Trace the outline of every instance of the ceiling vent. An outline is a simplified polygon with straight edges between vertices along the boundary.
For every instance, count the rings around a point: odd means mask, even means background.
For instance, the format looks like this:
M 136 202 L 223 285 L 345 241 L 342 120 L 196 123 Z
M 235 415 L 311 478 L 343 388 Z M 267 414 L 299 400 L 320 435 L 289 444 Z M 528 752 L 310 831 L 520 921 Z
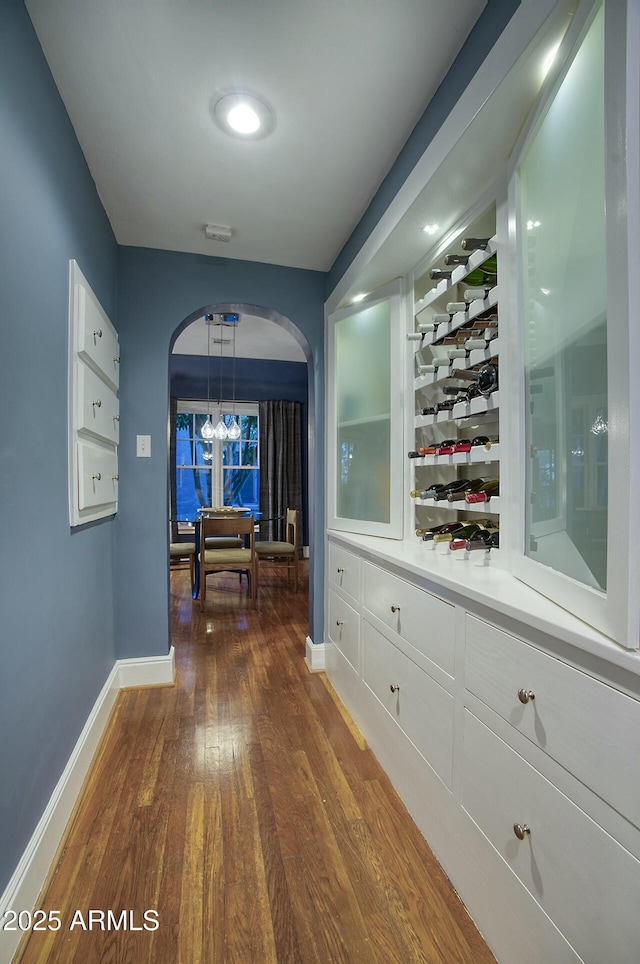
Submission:
M 232 235 L 232 231 L 231 227 L 211 224 L 207 224 L 205 227 L 205 234 L 207 239 L 217 241 L 228 243 L 230 240 Z

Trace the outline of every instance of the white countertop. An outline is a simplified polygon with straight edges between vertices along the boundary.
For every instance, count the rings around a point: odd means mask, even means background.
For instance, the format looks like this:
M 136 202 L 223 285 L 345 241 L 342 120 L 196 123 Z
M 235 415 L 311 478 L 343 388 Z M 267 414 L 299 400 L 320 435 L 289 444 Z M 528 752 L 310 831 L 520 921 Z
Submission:
M 449 591 L 459 597 L 460 604 L 470 601 L 475 602 L 567 643 L 621 668 L 640 676 L 640 651 L 626 649 L 579 619 L 496 565 L 484 564 L 485 553 L 477 552 L 478 559 L 470 558 L 463 560 L 454 553 L 441 553 L 418 541 L 413 543 L 328 529 L 328 538 L 354 548 L 369 557 L 372 562 L 381 561 L 397 566 L 410 575 Z

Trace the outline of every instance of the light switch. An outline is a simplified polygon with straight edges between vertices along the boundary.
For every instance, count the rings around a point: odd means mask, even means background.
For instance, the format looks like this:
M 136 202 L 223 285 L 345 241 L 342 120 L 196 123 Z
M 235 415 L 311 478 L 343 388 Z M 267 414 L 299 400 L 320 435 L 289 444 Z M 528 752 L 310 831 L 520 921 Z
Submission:
M 151 439 L 150 435 L 136 435 L 136 457 L 150 457 L 151 453 Z

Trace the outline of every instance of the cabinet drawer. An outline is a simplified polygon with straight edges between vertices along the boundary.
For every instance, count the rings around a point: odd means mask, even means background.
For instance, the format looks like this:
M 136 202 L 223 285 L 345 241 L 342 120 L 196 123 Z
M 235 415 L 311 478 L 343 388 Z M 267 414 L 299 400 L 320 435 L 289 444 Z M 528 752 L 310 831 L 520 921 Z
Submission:
M 79 509 L 85 509 L 100 505 L 117 503 L 118 493 L 118 467 L 117 450 L 113 448 L 105 448 L 87 441 L 79 441 L 78 446 L 78 481 Z
M 452 772 L 453 722 L 453 698 L 434 680 L 365 620 L 363 620 L 362 674 L 365 682 L 447 787 L 451 788 Z
M 114 391 L 100 378 L 82 362 L 78 362 L 78 430 L 84 430 L 104 439 L 116 445 L 119 439 L 119 400 Z
M 481 620 L 467 615 L 466 626 L 466 687 L 470 691 L 636 825 L 640 827 L 640 791 L 638 781 L 640 770 L 640 741 L 635 737 L 640 731 L 640 702 Z M 523 704 L 518 697 L 519 689 L 535 695 Z
M 369 611 L 452 677 L 454 673 L 454 607 L 432 595 L 369 563 L 364 564 L 364 604 Z
M 77 302 L 77 350 L 83 360 L 102 373 L 116 391 L 119 384 L 120 355 L 117 335 L 111 323 L 90 290 L 82 284 L 76 284 L 75 291 Z
M 333 642 L 355 669 L 359 673 L 359 644 L 360 618 L 358 613 L 340 596 L 329 590 L 329 636 Z
M 640 863 L 548 781 L 469 712 L 465 711 L 464 740 L 463 807 L 574 948 L 586 964 L 637 964 L 640 945 L 640 916 L 637 912 L 637 896 L 640 891 Z M 527 825 L 531 831 L 520 841 L 514 832 L 514 824 Z
M 329 542 L 329 583 L 337 586 L 350 595 L 356 602 L 360 602 L 360 580 L 361 562 L 359 557 L 337 545 Z

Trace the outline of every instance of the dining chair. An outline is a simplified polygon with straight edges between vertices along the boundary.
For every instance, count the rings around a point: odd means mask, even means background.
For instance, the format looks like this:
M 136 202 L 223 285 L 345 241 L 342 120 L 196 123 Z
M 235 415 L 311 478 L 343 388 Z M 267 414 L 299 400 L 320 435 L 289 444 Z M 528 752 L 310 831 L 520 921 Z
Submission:
M 256 554 L 258 561 L 258 568 L 263 560 L 271 560 L 271 568 L 287 568 L 287 582 L 289 586 L 291 573 L 293 569 L 294 579 L 294 591 L 298 592 L 298 573 L 300 549 L 299 542 L 298 510 L 286 509 L 285 537 L 286 541 L 257 541 L 256 546 Z
M 192 541 L 185 541 L 183 542 L 170 542 L 169 547 L 170 563 L 184 559 L 188 557 L 189 561 L 191 582 L 193 585 L 195 574 L 195 566 L 196 544 Z
M 206 601 L 206 578 L 209 573 L 229 571 L 247 574 L 252 604 L 256 602 L 258 576 L 255 546 L 254 519 L 252 515 L 246 516 L 236 515 L 222 518 L 208 515 L 202 514 L 200 540 L 200 604 L 203 609 Z M 241 539 L 242 543 L 241 547 L 230 545 L 211 549 L 212 543 L 208 541 L 213 539 Z

